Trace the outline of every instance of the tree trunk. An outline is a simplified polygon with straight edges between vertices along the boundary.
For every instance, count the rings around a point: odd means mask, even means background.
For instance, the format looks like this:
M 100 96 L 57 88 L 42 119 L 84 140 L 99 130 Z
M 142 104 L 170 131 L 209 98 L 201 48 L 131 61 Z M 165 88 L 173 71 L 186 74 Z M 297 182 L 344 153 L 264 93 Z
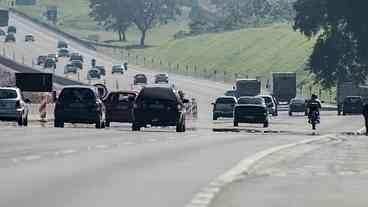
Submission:
M 123 40 L 121 41 L 126 42 L 127 41 L 126 32 L 124 31 L 122 32 L 123 36 Z
M 140 46 L 143 47 L 145 46 L 146 32 L 146 30 L 141 30 L 141 33 Z
M 119 36 L 119 40 L 121 43 L 122 39 L 122 32 L 119 28 L 118 32 Z

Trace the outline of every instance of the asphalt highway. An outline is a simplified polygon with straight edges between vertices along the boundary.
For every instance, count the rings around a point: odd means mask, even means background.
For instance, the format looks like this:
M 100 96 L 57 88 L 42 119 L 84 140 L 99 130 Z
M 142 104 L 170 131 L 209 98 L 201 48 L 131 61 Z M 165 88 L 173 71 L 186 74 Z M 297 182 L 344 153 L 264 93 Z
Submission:
M 188 120 L 188 132 L 175 134 L 174 129 L 160 128 L 145 129 L 141 132 L 132 132 L 128 124 L 113 124 L 111 128 L 99 130 L 87 125 L 68 125 L 63 129 L 54 129 L 52 123 L 41 124 L 33 121 L 28 128 L 17 127 L 14 123 L 0 122 L 0 206 L 13 207 L 59 207 L 105 206 L 160 207 L 185 207 L 194 195 L 215 178 L 231 168 L 241 160 L 263 150 L 311 138 L 332 134 L 343 136 L 362 128 L 362 118 L 358 116 L 336 116 L 336 112 L 322 112 L 322 124 L 318 126 L 318 131 L 313 134 L 303 115 L 290 117 L 283 111 L 279 117 L 272 118 L 269 130 L 257 125 L 241 125 L 238 132 L 231 132 L 233 121 L 225 119 L 214 122 L 211 119 L 211 102 L 232 86 L 180 75 L 170 74 L 170 80 L 177 87 L 184 90 L 188 97 L 195 97 L 199 103 L 199 120 Z M 14 55 L 17 60 L 30 64 L 38 55 L 56 53 L 57 41 L 63 38 L 22 18 L 12 15 L 11 23 L 17 26 L 17 44 L 0 44 L 0 53 L 3 47 L 10 58 Z M 80 74 L 79 80 L 87 83 L 86 74 L 91 58 L 97 58 L 97 65 L 104 65 L 107 69 L 106 83 L 110 89 L 130 89 L 134 74 L 144 72 L 152 80 L 155 73 L 148 69 L 132 65 L 125 75 L 111 75 L 111 65 L 123 62 L 88 49 L 72 41 L 67 40 L 73 50 L 82 53 L 85 58 L 85 67 Z M 55 73 L 62 76 L 67 60 L 60 59 Z M 37 40 L 33 43 L 23 42 L 25 34 L 33 34 Z M 233 197 L 224 197 L 219 206 L 226 206 L 226 200 Z M 225 132 L 213 132 L 215 128 Z M 69 77 L 77 80 L 78 76 Z

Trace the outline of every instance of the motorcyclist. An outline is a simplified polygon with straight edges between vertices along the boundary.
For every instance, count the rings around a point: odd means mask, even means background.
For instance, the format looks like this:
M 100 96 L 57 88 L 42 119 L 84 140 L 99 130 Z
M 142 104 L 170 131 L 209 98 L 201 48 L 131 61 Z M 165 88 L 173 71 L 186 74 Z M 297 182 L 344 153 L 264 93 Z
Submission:
M 368 137 L 368 101 L 366 101 L 363 106 L 363 114 L 365 121 L 366 134 Z
M 180 98 L 182 102 L 184 102 L 185 96 L 184 92 L 181 90 L 179 90 L 178 93 Z
M 317 121 L 319 124 L 320 120 L 320 110 L 322 109 L 322 105 L 320 100 L 319 100 L 317 95 L 313 94 L 312 94 L 311 98 L 307 103 L 308 114 L 309 124 L 311 121 L 311 117 L 312 119 L 313 112 L 317 112 L 317 117 L 318 115 Z

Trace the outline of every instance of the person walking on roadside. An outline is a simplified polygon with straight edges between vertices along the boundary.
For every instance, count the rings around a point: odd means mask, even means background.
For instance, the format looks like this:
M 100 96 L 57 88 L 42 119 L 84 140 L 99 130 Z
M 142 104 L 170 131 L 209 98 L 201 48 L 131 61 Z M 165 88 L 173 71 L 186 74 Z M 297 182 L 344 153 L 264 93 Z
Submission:
M 368 137 L 368 100 L 366 101 L 365 102 L 363 106 L 363 114 L 365 121 L 366 134 Z

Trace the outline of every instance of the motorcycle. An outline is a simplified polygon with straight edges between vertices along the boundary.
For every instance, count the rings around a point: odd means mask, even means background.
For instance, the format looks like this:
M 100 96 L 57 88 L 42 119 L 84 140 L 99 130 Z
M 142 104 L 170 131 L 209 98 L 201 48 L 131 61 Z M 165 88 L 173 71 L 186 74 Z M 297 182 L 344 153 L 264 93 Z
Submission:
M 315 110 L 311 111 L 309 119 L 309 123 L 312 125 L 312 129 L 315 130 L 316 130 L 316 125 L 320 123 L 320 119 L 318 110 Z

